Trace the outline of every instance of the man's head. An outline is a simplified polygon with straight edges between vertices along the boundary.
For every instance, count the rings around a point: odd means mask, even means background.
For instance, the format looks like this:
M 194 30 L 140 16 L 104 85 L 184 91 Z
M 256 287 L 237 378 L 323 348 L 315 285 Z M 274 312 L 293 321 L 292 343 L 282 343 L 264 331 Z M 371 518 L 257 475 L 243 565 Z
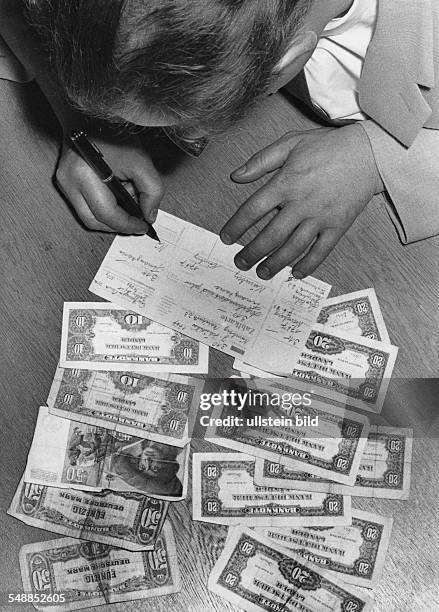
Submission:
M 171 125 L 194 126 L 208 133 L 223 129 L 242 117 L 254 102 L 269 91 L 275 89 L 276 70 L 287 55 L 293 38 L 298 35 L 300 57 L 304 56 L 318 40 L 299 32 L 303 20 L 313 0 L 26 0 L 31 20 L 39 30 L 51 56 L 51 60 L 61 84 L 72 102 L 87 113 L 118 122 L 125 121 L 141 125 Z
M 160 444 L 146 440 L 142 453 L 137 457 L 137 468 L 149 477 L 166 481 L 174 477 L 177 473 L 179 469 L 179 464 L 177 458 L 179 449 L 165 444 Z

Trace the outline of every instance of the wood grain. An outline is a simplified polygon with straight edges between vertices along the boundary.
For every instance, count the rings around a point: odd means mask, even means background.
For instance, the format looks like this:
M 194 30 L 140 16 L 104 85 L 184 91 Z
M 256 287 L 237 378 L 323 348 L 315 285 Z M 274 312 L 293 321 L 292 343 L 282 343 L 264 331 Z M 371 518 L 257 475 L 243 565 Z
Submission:
M 0 592 L 21 592 L 18 552 L 22 544 L 54 538 L 53 534 L 31 528 L 5 515 L 25 464 L 39 405 L 45 402 L 58 358 L 62 305 L 66 301 L 97 299 L 86 290 L 112 240 L 111 236 L 89 232 L 80 225 L 51 182 L 57 157 L 59 135 L 54 119 L 34 85 L 21 86 L 0 81 L 1 124 L 0 171 L 1 224 L 0 229 L 0 335 L 3 345 L 0 354 L 0 377 L 2 425 L 0 436 L 1 485 L 0 500 L 2 515 L 1 527 Z M 438 371 L 439 237 L 403 247 L 399 242 L 382 198 L 375 198 L 315 275 L 334 285 L 333 295 L 375 286 L 392 341 L 401 348 L 394 377 L 382 416 L 416 428 L 412 494 L 409 502 L 354 500 L 354 506 L 394 516 L 395 525 L 384 575 L 375 593 L 377 612 L 428 612 L 439 609 L 438 557 L 438 526 L 439 488 L 436 475 L 439 458 L 437 405 Z M 167 188 L 163 209 L 216 232 L 255 187 L 232 184 L 228 175 L 249 156 L 290 129 L 305 129 L 314 125 L 277 94 L 234 131 L 214 140 L 199 161 L 180 157 L 167 144 L 161 152 L 154 135 L 145 134 L 145 145 L 157 153 L 157 163 L 163 172 Z M 226 528 L 191 522 L 190 498 L 172 507 L 171 520 L 175 530 L 183 579 L 183 592 L 172 597 L 99 608 L 126 611 L 224 612 L 236 609 L 206 590 L 209 571 L 222 549 Z M 231 359 L 213 351 L 210 375 L 225 376 L 230 373 Z M 24 610 L 32 610 L 32 606 L 20 606 Z

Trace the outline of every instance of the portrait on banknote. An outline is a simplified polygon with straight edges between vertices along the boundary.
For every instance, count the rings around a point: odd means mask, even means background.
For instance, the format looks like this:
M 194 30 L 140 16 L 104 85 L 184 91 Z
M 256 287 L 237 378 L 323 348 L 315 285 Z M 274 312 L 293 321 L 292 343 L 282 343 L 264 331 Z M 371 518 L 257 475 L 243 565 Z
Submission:
M 113 454 L 110 463 L 110 469 L 113 474 L 121 479 L 121 481 L 139 490 L 146 491 L 153 495 L 155 494 L 166 495 L 170 497 L 181 497 L 183 489 L 182 484 L 178 476 L 180 470 L 179 455 L 181 455 L 181 449 L 147 440 L 141 440 L 136 442 L 120 446 Z

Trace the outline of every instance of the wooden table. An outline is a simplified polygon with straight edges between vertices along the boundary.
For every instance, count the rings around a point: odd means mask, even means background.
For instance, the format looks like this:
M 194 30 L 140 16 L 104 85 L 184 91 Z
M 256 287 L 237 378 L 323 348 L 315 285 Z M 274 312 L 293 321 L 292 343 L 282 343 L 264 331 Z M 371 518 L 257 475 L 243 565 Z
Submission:
M 80 226 L 51 183 L 58 147 L 54 120 L 35 87 L 0 82 L 1 125 L 0 166 L 1 223 L 0 228 L 0 336 L 3 344 L 0 359 L 0 401 L 2 421 L 0 445 L 1 465 L 1 529 L 0 590 L 3 594 L 22 590 L 17 554 L 23 544 L 59 537 L 27 526 L 5 514 L 23 470 L 33 434 L 38 406 L 45 403 L 58 357 L 63 301 L 95 301 L 87 288 L 112 240 L 111 236 L 89 232 Z M 438 534 L 439 487 L 436 474 L 439 463 L 437 401 L 439 396 L 438 371 L 439 237 L 403 247 L 399 242 L 381 197 L 374 199 L 315 275 L 334 285 L 333 295 L 373 286 L 377 292 L 392 341 L 401 348 L 383 417 L 415 428 L 413 479 L 410 501 L 401 502 L 354 499 L 353 506 L 394 516 L 395 523 L 384 574 L 375 594 L 377 612 L 430 612 L 439 609 Z M 187 158 L 176 162 L 174 153 L 165 154 L 160 164 L 168 190 L 162 208 L 216 232 L 252 191 L 252 187 L 233 185 L 228 174 L 254 152 L 289 130 L 312 125 L 281 96 L 276 94 L 235 131 L 215 140 L 199 161 Z M 206 591 L 207 576 L 223 545 L 226 528 L 191 522 L 190 500 L 174 505 L 170 514 L 176 531 L 184 588 L 179 595 L 121 605 L 107 609 L 186 612 L 224 611 L 237 609 Z M 214 351 L 210 374 L 224 377 L 230 373 L 231 359 Z M 0 610 L 14 609 L 0 603 Z M 33 610 L 29 604 L 17 609 Z

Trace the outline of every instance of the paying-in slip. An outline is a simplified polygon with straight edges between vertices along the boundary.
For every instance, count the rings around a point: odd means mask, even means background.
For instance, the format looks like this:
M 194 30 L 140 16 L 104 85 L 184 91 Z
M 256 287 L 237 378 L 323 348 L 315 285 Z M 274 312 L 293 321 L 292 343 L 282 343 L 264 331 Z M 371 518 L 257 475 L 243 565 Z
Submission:
M 273 372 L 289 372 L 293 367 L 329 292 L 331 286 L 310 276 L 300 281 L 295 279 L 287 268 L 270 281 L 263 281 L 252 271 L 246 273 L 236 269 L 233 258 L 239 249 L 239 245 L 225 246 L 216 235 L 161 211 L 155 226 L 161 238 L 161 245 L 143 237 L 116 237 L 89 289 L 96 295 L 144 315 L 161 324 L 258 367 Z

